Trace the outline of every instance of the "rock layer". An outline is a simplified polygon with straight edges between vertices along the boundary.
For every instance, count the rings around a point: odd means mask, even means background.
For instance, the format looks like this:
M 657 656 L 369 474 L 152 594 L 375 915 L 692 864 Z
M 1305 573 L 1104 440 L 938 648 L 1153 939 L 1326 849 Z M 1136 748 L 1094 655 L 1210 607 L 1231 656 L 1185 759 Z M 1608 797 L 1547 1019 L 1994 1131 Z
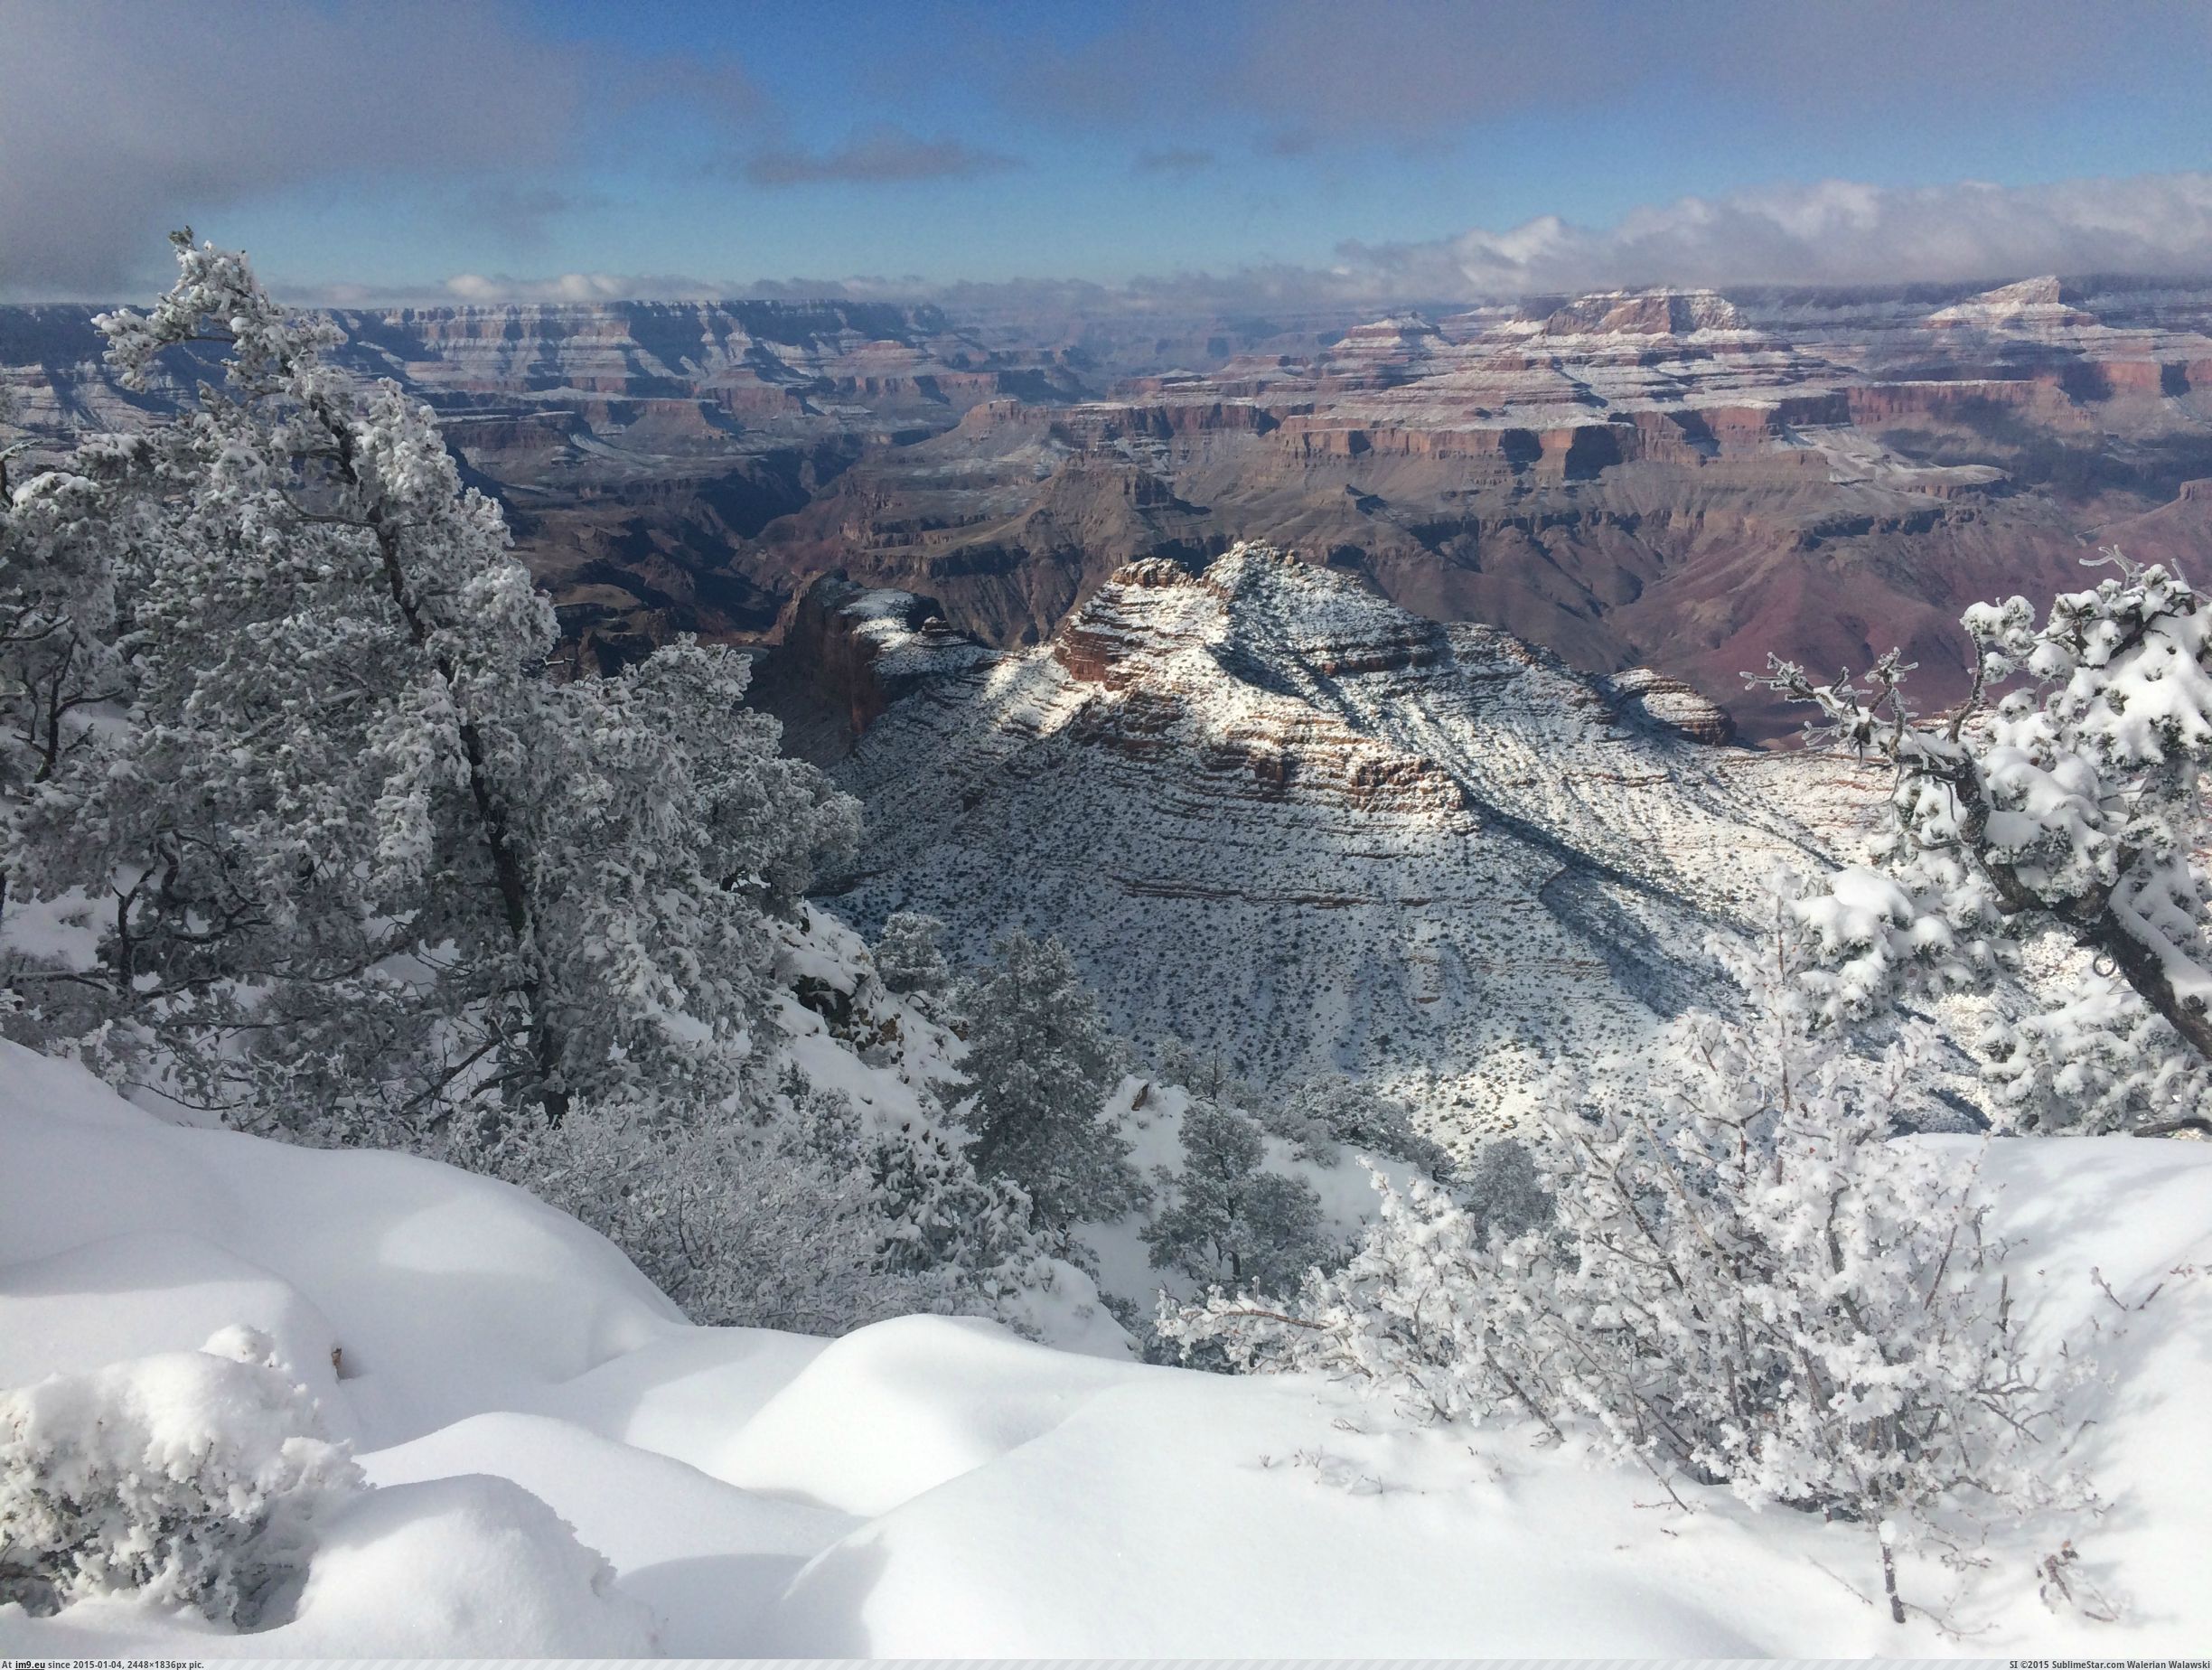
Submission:
M 472 480 L 504 499 L 522 552 L 557 599 L 579 665 L 613 665 L 680 631 L 768 643 L 792 628 L 800 599 L 823 573 L 936 598 L 950 623 L 998 646 L 1038 643 L 1127 561 L 1152 557 L 1196 567 L 1243 538 L 1292 545 L 1428 617 L 1497 624 L 1597 673 L 1648 667 L 1719 705 L 1755 740 L 1784 735 L 1795 722 L 1740 680 L 1771 650 L 1822 668 L 1861 664 L 1894 646 L 1919 663 L 1926 699 L 1939 704 L 1961 690 L 1968 658 L 1955 617 L 1982 596 L 2073 586 L 2085 543 L 2123 541 L 2139 556 L 2195 561 L 2212 537 L 2212 512 L 2184 483 L 2212 476 L 2212 285 L 2039 277 L 1982 291 L 1617 291 L 1443 314 L 1202 319 L 1031 315 L 957 320 L 929 307 L 742 303 L 348 312 L 349 362 L 430 399 Z M 0 369 L 41 434 L 139 423 L 186 389 L 197 367 L 141 398 L 103 377 L 84 308 L 0 309 Z
M 867 807 L 867 871 L 848 878 L 839 906 L 871 923 L 895 908 L 926 908 L 951 923 L 961 955 L 977 959 L 1010 922 L 1066 938 L 1122 1027 L 1142 1038 L 1173 1032 L 1271 1077 L 1338 1065 L 1396 1080 L 1460 1136 L 1514 1117 L 1543 1074 L 1599 1049 L 1636 1046 L 1671 1011 L 1714 988 L 1701 944 L 1713 926 L 1741 922 L 1766 868 L 1786 858 L 1811 864 L 1834 845 L 1832 796 L 1818 781 L 1851 768 L 1692 740 L 1722 729 L 1717 710 L 1655 674 L 1593 680 L 1497 629 L 1420 621 L 1345 576 L 1258 546 L 1241 546 L 1201 568 L 1154 558 L 1116 571 L 1043 646 L 941 662 L 877 718 L 835 771 Z

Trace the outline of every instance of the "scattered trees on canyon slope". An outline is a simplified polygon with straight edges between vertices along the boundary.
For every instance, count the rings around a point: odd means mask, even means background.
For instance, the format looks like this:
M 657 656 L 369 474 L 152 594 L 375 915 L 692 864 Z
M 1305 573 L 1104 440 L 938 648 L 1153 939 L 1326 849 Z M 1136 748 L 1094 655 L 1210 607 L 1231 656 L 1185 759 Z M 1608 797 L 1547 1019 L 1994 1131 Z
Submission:
M 1413 1129 L 1411 1109 L 1373 1084 L 1335 1072 L 1316 1074 L 1288 1086 L 1279 1095 L 1263 1100 L 1263 1122 L 1293 1144 L 1295 1153 L 1332 1165 L 1339 1145 L 1357 1147 L 1411 1161 L 1438 1177 L 1449 1170 L 1448 1155 Z

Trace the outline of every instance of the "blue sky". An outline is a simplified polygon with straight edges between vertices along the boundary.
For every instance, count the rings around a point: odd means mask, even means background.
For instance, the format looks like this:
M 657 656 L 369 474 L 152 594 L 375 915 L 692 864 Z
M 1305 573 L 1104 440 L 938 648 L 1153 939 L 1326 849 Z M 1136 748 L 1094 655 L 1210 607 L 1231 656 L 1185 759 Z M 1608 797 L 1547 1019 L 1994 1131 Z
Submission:
M 98 0 L 0 0 L 11 51 L 0 56 L 0 295 L 110 294 L 158 274 L 163 227 L 188 220 L 301 295 L 438 296 L 748 289 L 760 279 L 886 285 L 1276 273 L 1278 284 L 1462 290 L 1550 279 L 1952 277 L 2016 263 L 2212 267 L 2212 5 L 2066 3 L 1665 4 L 1183 0 L 1180 5 L 678 4 L 678 0 L 211 1 L 192 8 Z

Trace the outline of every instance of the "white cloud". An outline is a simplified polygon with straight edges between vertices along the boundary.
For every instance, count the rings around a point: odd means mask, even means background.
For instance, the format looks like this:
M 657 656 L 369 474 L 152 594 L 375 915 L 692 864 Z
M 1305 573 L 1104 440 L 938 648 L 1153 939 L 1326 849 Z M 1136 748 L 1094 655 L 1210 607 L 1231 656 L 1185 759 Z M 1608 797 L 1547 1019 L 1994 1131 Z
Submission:
M 1506 296 L 1628 284 L 1837 284 L 1992 279 L 2044 273 L 2212 274 L 2212 174 L 2179 174 L 2007 187 L 1973 182 L 1902 189 L 1831 180 L 1642 207 L 1607 227 L 1584 227 L 1547 216 L 1503 230 L 1478 229 L 1435 242 L 1344 247 L 1337 280 L 1381 294 Z
M 682 276 L 595 272 L 532 277 L 462 273 L 434 293 L 466 304 L 764 296 L 938 301 L 957 313 L 1018 317 L 1148 312 L 1179 314 L 1308 306 L 1353 310 L 1579 291 L 1630 285 L 1870 285 L 2007 280 L 2047 272 L 2212 276 L 2212 174 L 2180 174 L 2009 188 L 1972 183 L 1904 189 L 1835 180 L 1636 208 L 1607 227 L 1579 226 L 1554 215 L 1423 243 L 1345 246 L 1328 269 L 1279 265 L 1143 277 L 1111 286 L 1068 277 L 981 284 L 881 277 L 726 282 Z M 288 291 L 293 300 L 357 305 L 363 292 Z
M 224 212 L 240 203 L 342 202 L 363 184 L 402 187 L 383 196 L 389 212 L 445 215 L 507 251 L 539 246 L 556 217 L 599 205 L 595 194 L 544 183 L 571 172 L 595 135 L 618 129 L 641 103 L 681 112 L 726 138 L 760 116 L 764 101 L 739 63 L 726 57 L 645 58 L 548 37 L 510 0 L 386 0 L 341 6 L 292 0 L 226 0 L 213 7 L 140 0 L 0 0 L 0 296 L 114 298 L 166 281 L 166 230 L 187 221 L 221 242 Z
M 591 302 L 621 299 L 692 299 L 725 296 L 734 293 L 734 286 L 673 276 L 598 273 L 567 273 L 548 277 L 527 278 L 465 273 L 447 277 L 443 287 L 453 301 L 465 305 L 492 305 L 515 303 Z
M 195 7 L 84 0 L 7 0 L 0 21 L 0 293 L 114 296 L 166 268 L 165 230 L 244 200 L 337 177 L 385 171 L 438 180 L 530 164 L 562 147 L 585 98 L 590 64 L 576 50 L 530 40 L 495 0 L 402 0 L 344 10 L 273 0 L 228 0 L 214 14 Z

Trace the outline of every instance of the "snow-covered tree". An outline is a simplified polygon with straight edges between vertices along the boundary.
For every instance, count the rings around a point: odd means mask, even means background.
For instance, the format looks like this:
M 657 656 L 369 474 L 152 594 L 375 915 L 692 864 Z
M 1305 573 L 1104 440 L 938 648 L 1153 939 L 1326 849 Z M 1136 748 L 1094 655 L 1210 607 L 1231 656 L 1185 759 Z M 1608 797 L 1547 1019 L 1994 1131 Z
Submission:
M 1808 736 L 1884 758 L 1895 768 L 1884 872 L 1847 870 L 1831 894 L 1799 907 L 1828 956 L 1807 979 L 1830 1015 L 1861 1015 L 1906 991 L 1978 984 L 1996 964 L 2001 936 L 2055 932 L 2095 960 L 2088 976 L 2060 1006 L 2011 1025 L 2000 1016 L 1988 1040 L 2008 1104 L 2032 1128 L 2211 1128 L 2212 962 L 2205 881 L 2191 855 L 2201 825 L 2200 772 L 2212 753 L 2212 613 L 2179 575 L 2104 552 L 2113 572 L 2091 589 L 2057 596 L 2040 622 L 2027 598 L 1974 606 L 1963 618 L 1976 655 L 1969 696 L 1947 715 L 1922 716 L 1906 699 L 1907 663 L 1892 651 L 1864 679 L 1816 684 L 1800 666 L 1774 658 L 1758 683 L 1819 709 Z
M 1975 1040 L 1982 1058 L 1982 1080 L 2006 1125 L 2023 1132 L 2159 1131 L 2212 1125 L 2212 1074 L 2163 1020 L 2123 981 L 2093 967 L 2083 969 L 2043 1008 L 2006 1004 L 1987 1016 Z
M 1016 928 L 996 943 L 997 963 L 962 991 L 960 1006 L 968 1050 L 963 1067 L 972 1095 L 962 1116 L 977 1138 L 970 1157 L 980 1175 L 1009 1178 L 1028 1195 L 1042 1223 L 1059 1230 L 1076 1221 L 1115 1217 L 1142 1198 L 1143 1186 L 1129 1161 L 1129 1143 L 1104 1112 L 1105 1100 L 1123 1072 L 1122 1048 L 1106 1027 L 1096 997 L 1083 981 L 1066 948 L 1054 939 L 1036 940 Z
M 430 412 L 388 382 L 364 385 L 325 362 L 336 327 L 277 307 L 244 260 L 177 238 L 178 282 L 150 313 L 103 315 L 111 363 L 127 385 L 143 385 L 171 351 L 214 342 L 226 377 L 170 426 L 93 451 L 133 511 L 123 603 L 133 687 L 128 718 L 29 793 L 10 828 L 9 870 L 49 894 L 80 887 L 102 903 L 105 971 L 121 1013 L 157 1039 L 170 1084 L 253 1119 L 348 1140 L 403 1140 L 451 1121 L 563 1116 L 576 1099 L 655 1106 L 655 1118 L 726 1112 L 741 1092 L 765 988 L 764 911 L 783 907 L 806 886 L 814 852 L 851 840 L 857 814 L 810 766 L 777 756 L 775 722 L 743 708 L 743 660 L 682 643 L 613 680 L 548 680 L 552 613 L 512 554 L 499 507 L 462 484 Z M 47 491 L 57 506 L 81 493 L 82 470 Z
M 877 976 L 888 990 L 933 1008 L 950 991 L 953 976 L 942 947 L 946 927 L 940 919 L 923 912 L 899 911 L 887 915 L 873 952 Z
M 1513 1237 L 1550 1225 L 1553 1219 L 1553 1206 L 1531 1145 L 1516 1137 L 1494 1139 L 1481 1148 L 1453 1189 L 1454 1197 L 1473 1221 L 1481 1238 Z
M 2058 1393 L 2079 1364 L 2038 1360 L 2015 1321 L 2009 1288 L 1990 1274 L 1971 1172 L 1924 1143 L 1891 1139 L 1892 1123 L 1923 1064 L 1910 1032 L 1873 1062 L 1854 1055 L 1799 988 L 1798 938 L 1784 897 L 1763 955 L 1722 948 L 1748 996 L 1747 1022 L 1693 1013 L 1671 1027 L 1658 1072 L 1637 1066 L 1551 1103 L 1532 1153 L 1554 1212 L 1551 1224 L 1512 1235 L 1427 1184 L 1382 1191 L 1381 1218 L 1348 1267 L 1311 1280 L 1291 1301 L 1244 1301 L 1222 1294 L 1162 1319 L 1163 1334 L 1223 1347 L 1248 1365 L 1318 1369 L 1344 1374 L 1437 1418 L 1523 1415 L 1675 1479 L 1721 1483 L 1748 1504 L 1788 1506 L 1863 1525 L 1874 1534 L 1894 1616 L 1902 1618 L 1894 1556 L 1918 1537 L 1957 1547 L 1964 1518 L 2024 1516 L 2060 1498 Z
M 914 1284 L 912 1292 L 929 1302 L 913 1307 L 947 1312 L 992 1311 L 1052 1282 L 1050 1247 L 1023 1190 L 1005 1178 L 979 1177 L 959 1136 L 923 1117 L 867 1120 L 843 1092 L 811 1090 L 801 1093 L 786 1147 L 828 1164 L 836 1174 L 865 1178 L 878 1234 L 877 1257 L 883 1269 Z
M 1158 1076 L 1165 1083 L 1182 1086 L 1203 1099 L 1233 1107 L 1251 1109 L 1269 1106 L 1268 1099 L 1235 1072 L 1233 1064 L 1218 1048 L 1201 1050 L 1171 1035 L 1158 1041 L 1150 1052 Z
M 858 835 L 858 806 L 805 764 L 779 755 L 780 727 L 774 718 L 743 706 L 751 664 L 741 653 L 681 640 L 612 678 L 579 680 L 545 690 L 539 772 L 545 790 L 518 807 L 539 936 L 554 948 L 546 994 L 562 1021 L 568 1087 L 603 1105 L 619 1098 L 661 1119 L 726 1112 L 743 1093 L 765 1007 L 770 946 L 762 912 L 793 905 L 811 881 L 818 857 L 848 849 Z
M 7 474 L 13 447 L 0 447 L 0 820 L 10 825 L 30 793 L 66 770 L 93 733 L 88 722 L 94 711 L 128 694 L 127 671 L 117 649 L 117 565 L 143 523 L 136 502 L 116 488 L 119 446 L 102 439 L 80 446 L 75 469 L 38 473 L 11 491 Z M 0 907 L 5 905 L 11 866 L 0 847 Z M 0 390 L 0 424 L 7 418 L 5 390 Z
M 1003 1177 L 981 1177 L 951 1134 L 923 1121 L 903 1121 L 873 1132 L 862 1145 L 861 1159 L 873 1186 L 876 1208 L 886 1226 L 882 1245 L 883 1262 L 895 1272 L 933 1281 L 941 1290 L 931 1309 L 982 1309 L 1015 1319 L 1010 1307 L 1052 1281 L 1049 1244 L 1035 1223 L 1031 1203 L 1020 1188 Z
M 1310 1184 L 1265 1168 L 1262 1134 L 1256 1121 L 1233 1109 L 1201 1100 L 1190 1102 L 1182 1123 L 1184 1162 L 1179 1170 L 1162 1167 L 1155 1172 L 1160 1208 L 1143 1234 L 1155 1268 L 1179 1270 L 1200 1281 L 1234 1291 L 1278 1291 L 1295 1283 L 1330 1252 L 1318 1200 Z

